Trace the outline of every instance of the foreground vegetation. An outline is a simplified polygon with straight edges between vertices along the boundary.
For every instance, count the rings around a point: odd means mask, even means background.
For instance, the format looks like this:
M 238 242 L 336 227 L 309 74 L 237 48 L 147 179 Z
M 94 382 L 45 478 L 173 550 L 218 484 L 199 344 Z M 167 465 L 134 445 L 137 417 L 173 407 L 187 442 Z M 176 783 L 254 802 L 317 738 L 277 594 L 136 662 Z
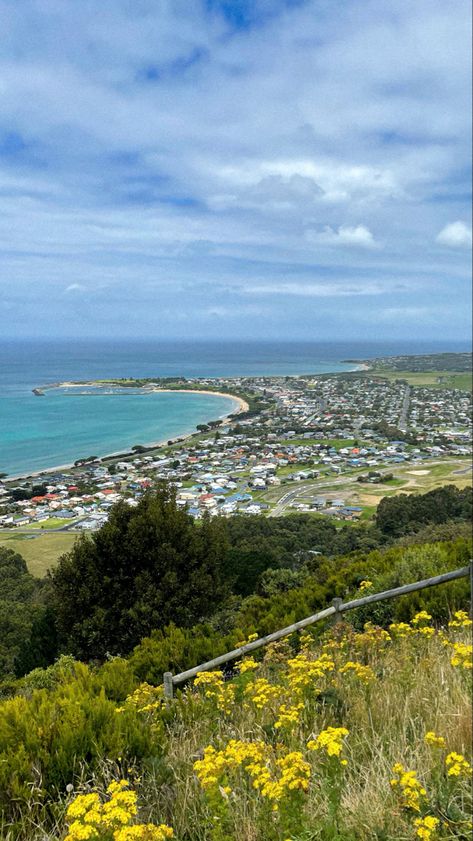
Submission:
M 360 632 L 343 623 L 319 636 L 315 631 L 267 648 L 263 659 L 244 658 L 231 681 L 225 681 L 221 672 L 203 673 L 172 702 L 164 702 L 161 688 L 137 682 L 128 662 L 116 657 L 97 670 L 65 658 L 54 666 L 25 678 L 18 694 L 0 705 L 0 788 L 3 813 L 2 839 L 52 839 L 158 840 L 173 837 L 178 841 L 314 841 L 319 838 L 346 841 L 417 839 L 465 839 L 470 837 L 471 649 L 467 613 L 456 612 L 446 629 L 434 629 L 427 611 L 420 611 L 408 623 L 389 623 L 387 631 L 369 624 Z M 367 580 L 359 588 L 364 593 L 372 587 Z
M 464 579 L 397 599 L 360 607 L 350 614 L 350 625 L 315 626 L 309 634 L 295 635 L 226 672 L 202 673 L 170 702 L 163 700 L 162 672 L 184 670 L 313 613 L 336 597 L 349 598 L 394 587 L 466 565 L 471 557 L 471 491 L 448 486 L 422 496 L 385 499 L 378 509 L 375 523 L 354 528 L 311 517 L 206 519 L 198 524 L 178 506 L 169 486 L 145 496 L 136 508 L 118 503 L 102 530 L 77 542 L 45 580 L 30 575 L 22 555 L 0 547 L 0 837 L 9 841 L 159 841 L 173 837 L 178 841 L 383 841 L 468 837 L 469 705 L 471 658 L 468 581 Z

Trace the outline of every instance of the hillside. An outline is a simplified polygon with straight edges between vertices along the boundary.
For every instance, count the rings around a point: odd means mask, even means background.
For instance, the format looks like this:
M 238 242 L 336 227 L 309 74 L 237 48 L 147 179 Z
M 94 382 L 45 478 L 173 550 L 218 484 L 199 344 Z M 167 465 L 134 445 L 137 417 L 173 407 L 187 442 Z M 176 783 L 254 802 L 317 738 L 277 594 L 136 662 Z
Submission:
M 331 628 L 320 638 L 310 633 L 267 648 L 261 661 L 249 657 L 240 662 L 233 679 L 225 682 L 221 672 L 203 673 L 172 702 L 165 703 L 161 688 L 135 682 L 125 660 L 113 659 L 99 670 L 65 659 L 41 674 L 32 673 L 23 687 L 23 694 L 0 704 L 0 787 L 4 817 L 1 838 L 60 841 L 85 839 L 207 841 L 309 841 L 317 839 L 466 839 L 470 835 L 471 649 L 469 642 L 471 622 L 463 611 L 457 612 L 444 630 L 433 628 L 428 612 L 418 612 L 409 623 L 391 623 L 387 631 L 368 624 L 360 633 L 344 623 Z M 370 582 L 361 583 L 360 593 L 370 588 Z
M 147 494 L 136 508 L 117 503 L 107 523 L 91 537 L 79 540 L 47 579 L 32 577 L 21 555 L 0 547 L 0 837 L 6 841 L 161 841 L 172 836 L 178 841 L 372 841 L 467 837 L 471 669 L 469 582 L 465 577 L 386 601 L 357 605 L 344 624 L 330 625 L 330 619 L 253 654 L 226 672 L 201 673 L 171 700 L 163 697 L 163 672 L 179 673 L 240 646 L 243 641 L 266 635 L 326 608 L 333 598 L 355 599 L 466 566 L 471 558 L 471 493 L 447 486 L 424 495 L 387 498 L 379 507 L 376 526 L 342 527 L 312 517 L 207 519 L 198 524 L 178 506 L 171 488 Z

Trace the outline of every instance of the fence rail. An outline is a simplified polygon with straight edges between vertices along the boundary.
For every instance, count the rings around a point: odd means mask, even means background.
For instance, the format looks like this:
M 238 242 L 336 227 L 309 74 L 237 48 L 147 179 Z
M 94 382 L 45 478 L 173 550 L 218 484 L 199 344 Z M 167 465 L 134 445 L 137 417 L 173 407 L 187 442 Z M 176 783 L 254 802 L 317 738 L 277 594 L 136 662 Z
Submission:
M 166 698 L 172 698 L 174 687 L 196 676 L 199 672 L 209 670 L 241 657 L 268 644 L 276 641 L 326 618 L 338 616 L 343 613 L 363 606 L 414 592 L 465 577 L 469 577 L 472 607 L 473 611 L 473 561 L 470 561 L 468 566 L 430 578 L 353 600 L 344 603 L 341 599 L 334 599 L 331 606 L 275 632 L 255 640 L 192 668 L 175 675 L 167 671 L 163 676 L 164 691 Z

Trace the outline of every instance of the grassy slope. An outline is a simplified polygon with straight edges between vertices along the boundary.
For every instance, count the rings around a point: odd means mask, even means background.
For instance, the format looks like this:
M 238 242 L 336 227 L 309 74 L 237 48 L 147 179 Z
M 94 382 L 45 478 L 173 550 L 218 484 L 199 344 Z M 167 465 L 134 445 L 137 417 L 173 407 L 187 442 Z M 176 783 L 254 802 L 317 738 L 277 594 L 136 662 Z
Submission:
M 173 825 L 175 841 L 417 841 L 415 819 L 428 815 L 439 820 L 440 833 L 431 838 L 468 839 L 467 821 L 471 813 L 471 791 L 468 777 L 447 775 L 446 757 L 451 750 L 469 757 L 471 741 L 471 671 L 452 665 L 453 642 L 470 642 L 469 628 L 448 631 L 448 646 L 433 630 L 423 634 L 412 624 L 407 636 L 393 630 L 391 636 L 376 630 L 357 635 L 349 625 L 340 624 L 321 639 L 304 636 L 298 662 L 288 640 L 266 649 L 264 662 L 225 685 L 213 672 L 207 683 L 188 688 L 166 707 L 160 709 L 153 690 L 145 685 L 140 700 L 120 705 L 162 733 L 162 755 L 133 768 L 105 760 L 94 774 L 84 774 L 82 784 L 75 784 L 75 792 L 95 790 L 102 792 L 111 779 L 129 775 L 138 794 L 139 820 Z M 391 787 L 396 762 L 415 772 L 426 793 L 419 796 L 418 810 L 405 807 L 402 792 Z M 265 794 L 255 781 L 268 774 L 270 783 L 282 778 L 278 762 L 288 755 L 287 768 L 299 780 L 297 768 L 305 767 L 307 784 Z M 329 756 L 325 749 L 313 750 L 307 745 L 329 727 L 344 728 L 342 753 Z M 26 837 L 32 841 L 59 841 L 63 836 L 63 807 L 58 807 L 58 832 L 43 832 L 39 823 Z M 240 759 L 249 742 L 266 753 L 264 762 L 250 771 Z M 220 763 L 231 740 L 237 740 L 232 763 L 225 768 Z M 429 746 L 423 737 L 432 730 L 446 741 L 444 747 Z M 203 784 L 201 760 L 209 746 L 219 754 L 207 755 L 208 784 Z M 279 727 L 282 703 L 288 705 L 291 720 Z M 348 662 L 360 664 L 366 670 L 360 679 L 353 669 L 343 670 Z M 29 814 L 24 812 L 24 829 L 28 828 Z M 33 717 L 29 729 L 39 726 Z
M 175 799 L 171 810 L 167 795 L 155 790 L 149 794 L 160 814 L 172 812 L 178 838 L 208 841 L 222 837 L 211 829 L 214 822 L 210 815 L 217 815 L 225 829 L 224 839 L 243 841 L 338 839 L 342 841 L 414 838 L 413 821 L 417 813 L 403 808 L 390 786 L 393 765 L 398 762 L 416 770 L 428 792 L 421 802 L 421 813 L 462 816 L 467 817 L 468 783 L 455 780 L 457 808 L 452 808 L 453 785 L 450 789 L 445 777 L 445 751 L 425 745 L 422 737 L 431 730 L 444 736 L 449 751 L 468 752 L 471 741 L 471 712 L 468 672 L 451 666 L 451 649 L 443 646 L 439 640 L 417 636 L 386 642 L 343 633 L 340 627 L 324 648 L 317 644 L 307 650 L 304 676 L 311 670 L 310 662 L 324 653 L 334 659 L 335 669 L 309 679 L 305 688 L 298 687 L 295 670 L 287 669 L 291 652 L 286 642 L 274 649 L 258 672 L 238 678 L 237 703 L 230 702 L 227 715 L 217 712 L 218 701 L 192 705 L 169 727 L 168 758 L 176 782 Z M 232 772 L 217 782 L 230 785 L 233 793 L 227 801 L 216 786 L 202 794 L 192 781 L 192 761 L 206 743 L 221 749 L 232 739 L 266 742 L 273 762 L 287 751 L 300 751 L 311 767 L 311 781 L 307 795 L 297 792 L 280 800 L 280 811 L 272 814 L 263 797 L 247 786 L 245 772 Z M 346 727 L 349 732 L 343 754 L 349 763 L 343 769 L 338 759 L 307 750 L 307 741 L 329 726 Z M 374 678 L 366 685 L 351 673 L 341 675 L 339 669 L 349 660 L 371 666 Z M 275 729 L 281 702 L 304 704 L 292 725 Z M 265 692 L 244 688 L 262 677 L 269 680 L 275 694 L 264 703 L 249 700 Z M 462 838 L 461 826 L 451 824 L 449 838 Z M 339 784 L 341 802 L 337 808 L 334 790 Z
M 0 532 L 0 545 L 14 550 L 23 556 L 31 573 L 38 577 L 43 577 L 49 568 L 53 567 L 61 555 L 71 549 L 76 538 L 74 534 L 65 532 L 56 534 L 44 534 L 34 538 L 15 536 Z

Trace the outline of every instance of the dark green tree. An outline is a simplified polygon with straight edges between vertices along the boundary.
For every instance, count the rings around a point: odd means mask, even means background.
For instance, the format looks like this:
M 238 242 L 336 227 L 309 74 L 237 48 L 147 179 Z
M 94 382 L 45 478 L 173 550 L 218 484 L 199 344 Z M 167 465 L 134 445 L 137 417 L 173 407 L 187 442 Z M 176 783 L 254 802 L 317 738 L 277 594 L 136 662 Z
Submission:
M 41 587 L 41 582 L 33 577 L 28 571 L 26 564 L 22 556 L 12 550 L 5 547 L 0 547 L 0 675 L 13 674 L 15 659 L 21 647 L 29 640 L 31 627 L 37 613 Z
M 93 536 L 79 539 L 71 551 L 62 557 L 52 576 L 55 609 L 60 636 L 64 649 L 83 658 L 102 658 L 106 653 L 123 654 L 130 651 L 142 637 L 172 621 L 182 626 L 189 626 L 212 613 L 221 603 L 228 591 L 222 572 L 222 562 L 227 548 L 223 524 L 218 520 L 205 520 L 199 524 L 176 504 L 175 493 L 169 486 L 161 486 L 157 492 L 146 495 L 135 509 L 122 502 L 112 508 L 108 522 Z

